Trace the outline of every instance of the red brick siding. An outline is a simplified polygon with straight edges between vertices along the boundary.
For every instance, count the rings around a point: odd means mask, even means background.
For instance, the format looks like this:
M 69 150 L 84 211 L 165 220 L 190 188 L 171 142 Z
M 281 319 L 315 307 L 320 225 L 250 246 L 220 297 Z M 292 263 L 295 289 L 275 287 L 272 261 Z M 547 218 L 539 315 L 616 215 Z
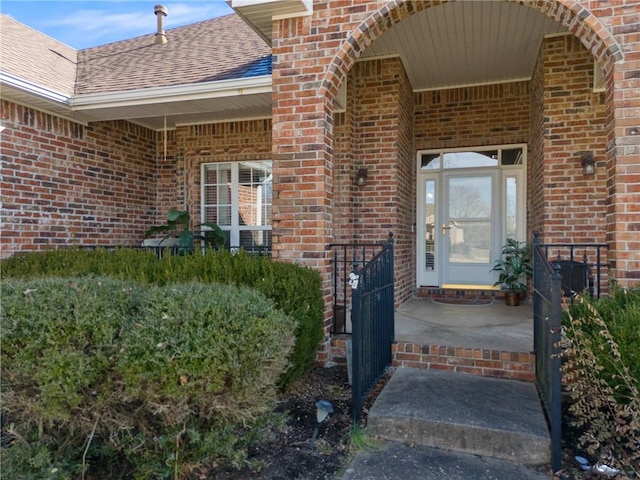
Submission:
M 183 185 L 184 177 L 179 173 L 183 170 L 184 160 L 184 153 L 178 154 L 176 147 L 176 130 L 169 130 L 166 132 L 159 132 L 157 136 L 156 148 L 158 153 L 157 172 L 157 188 L 155 194 L 156 215 L 155 224 L 165 223 L 168 209 L 177 209 L 182 210 L 186 208 L 183 192 L 184 190 Z
M 511 83 L 415 93 L 415 137 L 416 149 L 437 149 L 500 144 L 527 143 L 529 139 L 529 121 L 530 111 L 528 82 Z
M 531 108 L 530 127 L 531 133 L 527 158 L 527 238 L 531 239 L 534 232 L 542 232 L 544 219 L 544 212 L 543 208 L 544 202 L 543 190 L 544 180 L 543 161 L 545 133 L 544 108 L 544 77 L 542 49 L 538 56 L 531 80 Z
M 618 179 L 627 177 L 632 180 L 634 173 L 628 174 L 628 167 L 637 164 L 638 137 L 629 122 L 622 128 L 626 114 L 632 123 L 638 116 L 634 113 L 640 100 L 634 93 L 638 91 L 637 56 L 640 51 L 636 28 L 639 8 L 636 2 L 626 2 L 619 5 L 608 2 L 549 1 L 545 2 L 532 0 L 520 2 L 552 18 L 575 34 L 604 68 L 610 82 L 614 71 L 618 72 L 615 78 L 615 91 L 626 93 L 615 95 L 613 89 L 606 95 L 617 126 L 613 126 L 614 121 L 607 121 L 609 135 L 607 157 L 611 159 L 611 185 L 618 183 Z M 342 82 L 363 50 L 390 27 L 413 13 L 445 2 L 413 2 L 381 4 L 374 2 L 335 2 L 317 2 L 314 16 L 279 23 L 275 53 L 283 53 L 286 63 L 282 72 L 284 77 L 294 76 L 304 69 L 308 74 L 305 78 L 305 86 L 315 86 L 314 79 L 322 79 L 321 98 L 326 92 L 330 99 L 337 93 Z M 610 233 L 609 242 L 615 255 L 624 262 L 622 278 L 640 278 L 640 260 L 631 247 L 637 244 L 640 230 L 635 206 L 638 202 L 638 195 L 630 184 L 630 195 L 610 192 L 610 206 L 607 227 Z M 323 129 L 332 122 L 323 123 L 321 99 L 315 103 L 317 134 L 316 139 L 317 145 L 325 145 L 330 149 L 331 132 Z M 296 116 L 287 116 L 288 124 L 295 126 Z M 615 140 L 625 138 L 624 145 L 633 145 L 633 149 L 624 147 Z M 288 89 L 285 94 L 290 98 L 296 98 L 297 94 Z M 279 97 L 277 80 L 274 99 Z M 314 48 L 309 48 L 308 40 L 314 41 Z M 293 83 L 287 78 L 282 85 Z
M 334 226 L 333 233 L 334 243 L 348 243 L 354 240 L 352 211 L 353 205 L 352 197 L 356 182 L 356 176 L 361 165 L 356 165 L 354 158 L 354 147 L 355 129 L 353 119 L 353 106 L 351 105 L 346 111 L 336 115 L 333 180 L 334 184 L 334 205 L 333 212 Z M 352 104 L 353 95 L 349 95 L 349 103 Z
M 36 250 L 57 245 L 112 244 L 139 244 L 153 219 L 155 188 L 155 135 L 152 131 L 123 121 L 96 123 L 85 126 L 20 105 L 2 101 L 1 117 L 4 128 L 2 135 L 2 230 L 1 243 L 3 256 L 25 250 Z
M 624 62 L 615 63 L 607 82 L 607 104 L 610 108 L 608 122 L 611 127 L 607 139 L 608 152 L 607 175 L 607 186 L 609 194 L 607 214 L 607 233 L 615 278 L 622 285 L 640 285 L 640 36 L 638 32 L 640 13 L 640 1 L 604 2 L 591 1 L 590 5 L 611 31 L 619 43 L 624 54 Z
M 416 223 L 416 158 L 414 142 L 414 100 L 412 88 L 403 70 L 400 80 L 398 126 L 397 138 L 396 142 L 398 150 L 398 172 L 397 176 L 398 188 L 398 226 L 395 235 L 395 261 L 397 265 L 395 274 L 396 288 L 396 303 L 401 303 L 408 299 L 414 291 L 416 283 L 416 243 L 415 228 L 413 227 Z
M 602 94 L 593 92 L 593 58 L 574 36 L 564 36 L 544 40 L 542 48 L 544 96 L 543 117 L 543 183 L 542 187 L 543 207 L 543 221 L 540 229 L 545 243 L 579 243 L 604 242 L 606 229 L 606 200 L 607 196 L 606 177 L 606 111 L 601 98 Z M 596 175 L 591 177 L 583 174 L 580 154 L 584 151 L 592 151 L 597 164 Z
M 336 128 L 336 143 L 334 147 L 336 165 L 334 198 L 339 210 L 334 213 L 334 231 L 339 233 L 343 242 L 385 242 L 390 232 L 394 234 L 396 265 L 396 288 L 399 300 L 409 296 L 415 283 L 415 272 L 413 267 L 415 246 L 411 226 L 415 221 L 415 185 L 413 138 L 413 97 L 409 83 L 399 58 L 357 63 L 349 76 L 349 107 L 346 113 L 339 116 L 340 122 Z M 355 185 L 359 168 L 366 168 L 369 173 L 365 186 Z

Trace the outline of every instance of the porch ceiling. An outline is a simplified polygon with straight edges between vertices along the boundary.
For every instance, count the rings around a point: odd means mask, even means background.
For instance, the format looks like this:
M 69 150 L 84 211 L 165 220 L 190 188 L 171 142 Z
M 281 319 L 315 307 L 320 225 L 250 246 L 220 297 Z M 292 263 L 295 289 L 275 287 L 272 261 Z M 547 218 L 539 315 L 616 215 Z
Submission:
M 363 54 L 363 58 L 399 56 L 402 60 L 414 91 L 448 88 L 456 86 L 514 81 L 531 78 L 539 48 L 545 35 L 566 32 L 562 26 L 534 9 L 518 4 L 500 1 L 460 1 L 429 8 L 396 24 L 368 47 Z

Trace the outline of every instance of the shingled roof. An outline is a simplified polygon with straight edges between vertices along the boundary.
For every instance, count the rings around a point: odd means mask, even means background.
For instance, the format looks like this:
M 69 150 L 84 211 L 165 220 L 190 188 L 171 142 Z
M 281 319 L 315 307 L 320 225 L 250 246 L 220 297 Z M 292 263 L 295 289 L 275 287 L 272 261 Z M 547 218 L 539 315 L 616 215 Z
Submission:
M 78 73 L 76 91 L 77 95 L 141 89 L 153 87 L 171 86 L 251 77 L 271 74 L 271 49 L 239 16 L 232 14 L 165 31 L 168 43 L 154 44 L 155 33 L 84 50 L 78 51 Z
M 113 92 L 246 78 L 271 74 L 271 49 L 238 15 L 231 14 L 166 31 L 168 42 L 164 44 L 154 44 L 155 33 L 78 51 L 6 16 L 1 15 L 0 60 L 0 70 L 21 79 L 69 96 Z
M 0 15 L 0 70 L 20 79 L 68 96 L 74 94 L 78 51 L 5 15 Z

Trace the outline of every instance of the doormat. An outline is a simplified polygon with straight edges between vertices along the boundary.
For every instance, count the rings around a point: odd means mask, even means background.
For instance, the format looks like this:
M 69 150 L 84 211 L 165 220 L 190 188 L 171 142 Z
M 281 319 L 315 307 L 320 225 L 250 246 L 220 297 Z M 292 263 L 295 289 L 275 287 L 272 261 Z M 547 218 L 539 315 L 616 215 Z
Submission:
M 436 303 L 452 305 L 460 305 L 475 306 L 490 305 L 494 303 L 494 298 L 485 299 L 487 298 L 480 299 L 466 298 L 435 298 L 432 300 Z

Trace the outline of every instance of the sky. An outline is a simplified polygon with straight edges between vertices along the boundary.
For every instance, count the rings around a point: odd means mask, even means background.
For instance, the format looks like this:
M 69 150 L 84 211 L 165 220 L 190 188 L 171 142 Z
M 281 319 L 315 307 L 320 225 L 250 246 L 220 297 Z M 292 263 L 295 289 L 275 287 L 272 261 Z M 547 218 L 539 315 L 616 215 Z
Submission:
M 156 32 L 156 17 L 154 13 L 154 5 L 161 4 L 168 8 L 168 15 L 164 20 L 165 30 L 215 17 L 232 13 L 231 9 L 224 0 L 203 1 L 199 0 L 182 0 L 178 1 L 162 0 L 129 1 L 125 0 L 95 1 L 68 0 L 62 1 L 0 0 L 0 12 L 12 17 L 16 20 L 76 49 L 87 48 Z

